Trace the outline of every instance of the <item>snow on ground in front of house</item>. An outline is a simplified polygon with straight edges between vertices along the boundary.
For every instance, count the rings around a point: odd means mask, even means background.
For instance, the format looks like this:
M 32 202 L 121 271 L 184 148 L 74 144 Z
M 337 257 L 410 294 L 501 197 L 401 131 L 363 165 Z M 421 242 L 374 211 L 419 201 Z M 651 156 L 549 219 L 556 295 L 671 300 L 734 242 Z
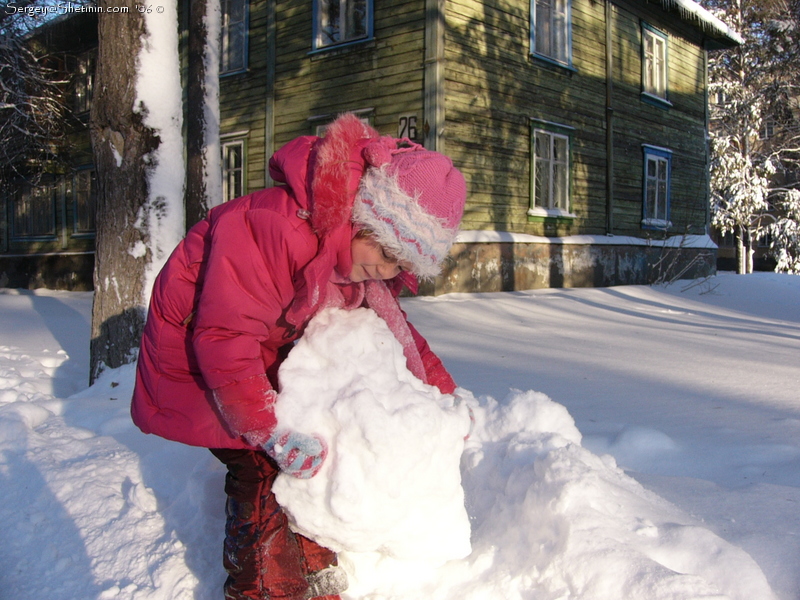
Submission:
M 666 288 L 637 286 L 445 296 L 404 300 L 404 308 L 453 373 L 477 419 L 458 468 L 471 528 L 471 554 L 445 562 L 400 560 L 378 552 L 342 552 L 353 585 L 345 598 L 599 598 L 799 598 L 800 516 L 800 413 L 798 351 L 800 347 L 800 279 L 791 276 L 723 274 L 684 291 L 687 281 Z M 221 547 L 224 518 L 223 470 L 206 450 L 187 447 L 138 433 L 127 415 L 134 374 L 131 366 L 107 372 L 87 390 L 90 293 L 3 290 L 0 294 L 0 511 L 5 543 L 0 550 L 0 589 L 13 597 L 156 599 L 217 599 L 222 584 Z M 463 536 L 463 521 L 440 527 Z M 381 520 L 374 506 L 369 516 Z

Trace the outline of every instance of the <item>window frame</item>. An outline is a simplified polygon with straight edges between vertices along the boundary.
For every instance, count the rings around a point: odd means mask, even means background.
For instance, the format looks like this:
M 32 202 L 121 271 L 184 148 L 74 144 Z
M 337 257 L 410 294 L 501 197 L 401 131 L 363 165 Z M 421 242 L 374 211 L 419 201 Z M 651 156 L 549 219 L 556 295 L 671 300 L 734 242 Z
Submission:
M 71 189 L 67 196 L 71 198 L 72 206 L 72 229 L 71 236 L 77 238 L 85 238 L 94 237 L 96 233 L 96 210 L 97 186 L 96 172 L 93 167 L 86 167 L 78 170 L 74 173 L 71 182 Z M 88 175 L 89 183 L 89 203 L 84 209 L 91 216 L 92 228 L 82 228 L 80 214 L 82 212 L 79 203 L 79 179 Z
M 322 39 L 323 29 L 321 25 L 323 14 L 322 10 L 325 6 L 326 2 L 338 2 L 340 6 L 352 2 L 356 2 L 359 0 L 313 0 L 312 7 L 312 54 L 364 43 L 374 39 L 374 0 L 365 0 L 364 34 L 355 36 L 351 36 L 336 42 L 324 43 Z M 340 11 L 340 15 L 345 11 Z
M 26 185 L 13 191 L 11 197 L 10 216 L 10 241 L 54 241 L 58 239 L 59 232 L 57 221 L 57 214 L 60 203 L 63 199 L 63 182 L 56 180 L 51 180 L 34 185 Z M 45 212 L 49 211 L 50 215 L 45 215 L 45 220 L 49 220 L 49 228 L 48 232 L 27 230 L 36 218 L 34 214 L 32 199 L 49 196 L 49 207 Z M 24 210 L 26 223 L 21 223 L 26 227 L 20 227 L 17 209 L 26 197 L 28 201 L 28 210 Z
M 246 194 L 247 170 L 247 153 L 246 136 L 221 136 L 220 144 L 221 154 L 222 199 L 223 203 Z M 227 150 L 236 147 L 240 148 L 240 152 L 241 166 L 233 169 L 229 169 Z M 230 183 L 231 175 L 238 173 L 239 182 L 241 193 L 231 195 L 230 190 Z
M 248 71 L 249 66 L 249 22 L 250 4 L 249 0 L 223 0 L 220 5 L 221 15 L 219 51 L 219 77 L 234 75 Z M 227 17 L 229 17 L 232 11 L 226 11 L 226 7 L 230 7 L 233 2 L 242 2 L 242 20 L 232 24 L 242 29 L 241 42 L 242 64 L 233 66 L 226 64 L 226 58 L 229 58 L 230 54 L 227 49 L 231 47 L 232 29 L 232 25 Z
M 70 86 L 70 100 L 76 115 L 84 115 L 90 111 L 94 88 L 94 76 L 96 64 L 96 50 L 94 49 L 79 54 L 75 59 L 72 80 Z
M 528 217 L 543 218 L 572 218 L 576 216 L 572 211 L 572 189 L 573 181 L 572 170 L 573 160 L 572 153 L 574 128 L 561 124 L 532 119 L 530 143 L 530 206 L 527 212 Z M 536 154 L 536 144 L 537 134 L 543 134 L 549 137 L 550 156 L 556 139 L 566 140 L 566 148 L 564 160 L 554 163 L 550 157 L 539 160 Z M 563 165 L 566 178 L 564 188 L 566 208 L 554 204 L 554 186 L 553 167 L 558 164 Z M 549 162 L 547 206 L 538 202 L 541 196 L 537 194 L 537 171 L 545 160 Z
M 571 16 L 572 0 L 530 0 L 530 54 L 539 59 L 572 69 L 572 35 Z M 563 17 L 564 21 L 562 35 L 563 33 L 564 46 L 563 53 L 553 52 L 547 53 L 537 50 L 537 40 L 540 36 L 538 10 L 539 5 L 546 3 L 553 6 L 560 2 L 564 3 Z M 551 37 L 557 35 L 557 30 L 553 25 L 556 11 L 554 11 L 548 23 Z M 553 38 L 549 42 L 553 44 Z
M 671 106 L 669 99 L 669 35 L 642 21 L 641 26 L 641 94 L 643 99 L 661 106 Z M 653 70 L 657 71 L 659 59 L 663 65 L 662 69 L 654 75 L 660 80 L 654 85 L 649 85 L 649 66 L 651 61 L 648 57 L 647 43 L 650 38 L 654 41 L 654 58 L 655 62 Z M 658 57 L 656 51 L 656 43 L 660 43 L 663 50 L 663 57 Z
M 766 141 L 775 136 L 776 125 L 776 120 L 770 114 L 769 116 L 763 117 L 761 125 L 759 128 L 758 139 L 762 141 Z
M 662 147 L 642 144 L 643 156 L 642 208 L 642 215 L 641 228 L 650 229 L 665 231 L 673 226 L 670 220 L 671 200 L 671 173 L 672 151 Z M 655 203 L 655 208 L 651 209 L 648 196 L 650 176 L 648 167 L 651 160 L 655 161 L 657 165 L 661 163 L 666 164 L 664 186 L 663 211 L 663 219 L 659 207 L 659 188 L 658 184 L 660 180 L 658 169 L 656 169 L 655 188 L 656 192 Z
M 337 117 L 340 113 L 327 113 L 308 117 L 307 121 L 311 130 L 311 134 L 319 137 L 323 137 L 328 127 Z M 346 109 L 340 112 L 348 112 L 353 114 L 358 117 L 361 122 L 368 126 L 372 127 L 373 125 L 375 110 L 373 106 L 368 108 L 354 109 Z

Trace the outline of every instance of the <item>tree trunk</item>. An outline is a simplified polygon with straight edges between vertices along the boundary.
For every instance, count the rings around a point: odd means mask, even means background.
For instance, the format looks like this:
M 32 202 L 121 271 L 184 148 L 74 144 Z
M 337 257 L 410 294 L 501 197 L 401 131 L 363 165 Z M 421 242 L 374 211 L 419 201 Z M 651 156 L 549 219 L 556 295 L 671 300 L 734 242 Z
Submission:
M 131 8 L 127 15 L 100 12 L 98 25 L 99 47 L 96 68 L 94 93 L 91 111 L 91 133 L 98 187 L 96 222 L 96 249 L 90 356 L 90 381 L 94 381 L 104 368 L 116 368 L 135 360 L 145 319 L 144 295 L 145 269 L 151 258 L 146 247 L 148 231 L 140 229 L 137 223 L 142 206 L 147 202 L 149 161 L 145 157 L 159 146 L 159 139 L 150 128 L 144 126 L 142 113 L 133 111 L 136 99 L 137 59 L 146 30 L 144 18 L 137 9 L 133 0 L 99 0 L 98 7 L 127 5 Z
M 736 254 L 736 270 L 737 274 L 746 274 L 745 263 L 745 254 L 744 231 L 743 227 L 737 227 L 735 232 Z
M 205 21 L 207 0 L 189 0 L 188 53 L 187 101 L 186 120 L 187 152 L 187 172 L 185 206 L 186 210 L 186 231 L 205 217 L 210 206 L 208 201 L 205 174 L 207 167 L 205 157 L 205 134 L 206 128 L 205 117 L 206 85 L 205 50 L 208 32 Z

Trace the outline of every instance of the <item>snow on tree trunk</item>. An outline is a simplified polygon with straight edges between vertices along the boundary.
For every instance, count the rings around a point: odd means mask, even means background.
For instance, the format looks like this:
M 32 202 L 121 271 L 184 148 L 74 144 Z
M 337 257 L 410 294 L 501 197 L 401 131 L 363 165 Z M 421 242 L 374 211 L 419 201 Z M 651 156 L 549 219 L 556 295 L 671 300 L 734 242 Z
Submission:
M 189 7 L 187 107 L 187 175 L 186 198 L 186 229 L 205 217 L 208 209 L 222 202 L 219 126 L 219 42 L 221 23 L 219 0 L 191 0 Z
M 91 112 L 91 132 L 98 182 L 96 245 L 94 281 L 95 288 L 90 355 L 90 379 L 94 380 L 105 367 L 116 368 L 135 359 L 145 319 L 146 309 L 155 276 L 183 235 L 183 173 L 182 114 L 177 42 L 177 6 L 175 0 L 161 4 L 162 12 L 141 13 L 131 0 L 127 0 L 128 14 L 100 12 L 98 27 L 99 44 L 94 95 Z M 100 0 L 99 7 L 122 6 L 107 0 Z

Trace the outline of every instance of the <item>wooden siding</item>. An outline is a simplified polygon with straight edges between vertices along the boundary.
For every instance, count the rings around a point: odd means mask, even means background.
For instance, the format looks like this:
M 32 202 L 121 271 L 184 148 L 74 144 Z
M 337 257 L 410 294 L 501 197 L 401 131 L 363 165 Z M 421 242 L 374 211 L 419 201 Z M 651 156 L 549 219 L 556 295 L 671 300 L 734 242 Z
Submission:
M 247 72 L 224 75 L 220 78 L 220 135 L 246 132 L 245 141 L 247 158 L 245 192 L 251 192 L 266 186 L 266 163 L 268 159 L 265 142 L 267 91 L 267 2 L 250 2 L 249 13 L 249 23 Z
M 286 0 L 278 2 L 277 55 L 275 98 L 275 148 L 298 135 L 313 133 L 310 117 L 336 114 L 348 110 L 372 109 L 370 116 L 372 124 L 382 133 L 397 135 L 399 115 L 413 114 L 417 116 L 418 126 L 422 127 L 423 104 L 424 0 L 387 3 L 375 2 L 374 39 L 343 47 L 311 53 L 312 33 L 312 3 L 304 3 L 300 6 Z
M 673 224 L 672 233 L 704 233 L 707 197 L 706 179 L 704 55 L 699 36 L 669 15 L 658 10 L 645 11 L 639 2 L 628 2 L 614 8 L 615 138 L 615 173 L 616 185 L 614 221 L 620 232 L 639 235 L 658 235 L 641 230 L 642 209 L 643 143 L 667 148 L 672 151 L 671 178 L 671 204 L 670 219 Z M 653 105 L 641 99 L 641 25 L 643 21 L 668 35 L 668 86 L 667 97 L 672 106 L 668 108 Z
M 529 56 L 530 2 L 509 0 L 450 0 L 447 15 L 446 127 L 447 151 L 463 169 L 471 187 L 464 224 L 466 229 L 496 229 L 544 235 L 595 234 L 606 233 L 606 72 L 605 3 L 582 0 L 572 1 L 572 69 L 562 68 Z M 642 144 L 662 145 L 672 150 L 671 218 L 676 232 L 682 232 L 691 224 L 693 234 L 702 232 L 705 219 L 705 108 L 702 40 L 700 34 L 654 4 L 619 2 L 612 5 L 614 142 L 614 234 L 642 236 L 651 234 L 641 228 L 643 159 Z M 571 211 L 577 216 L 572 221 L 529 222 L 527 211 L 530 202 L 531 118 L 572 127 Z M 643 102 L 641 91 L 641 20 L 669 34 L 669 109 Z
M 573 2 L 573 69 L 561 68 L 530 57 L 529 2 L 493 0 L 486 1 L 452 0 L 448 9 L 447 72 L 447 148 L 470 182 L 470 198 L 463 226 L 468 229 L 492 229 L 542 234 L 567 234 L 587 231 L 591 224 L 594 205 L 604 206 L 604 65 L 603 5 L 598 3 Z M 572 223 L 545 229 L 544 223 L 529 223 L 527 212 L 530 205 L 531 118 L 575 128 L 572 140 L 572 212 L 578 216 Z
M 607 233 L 606 168 L 606 29 L 604 1 L 576 0 L 572 2 L 572 65 L 566 69 L 530 56 L 530 0 L 446 0 L 444 149 L 464 171 L 470 191 L 463 227 L 467 229 L 492 229 L 544 235 L 597 234 Z M 266 161 L 273 151 L 296 136 L 313 133 L 314 117 L 332 116 L 346 110 L 372 109 L 371 122 L 384 134 L 396 134 L 399 115 L 416 114 L 420 130 L 423 126 L 425 31 L 425 0 L 400 0 L 374 3 L 374 40 L 312 53 L 312 4 L 278 0 L 275 5 L 276 55 L 272 121 L 267 122 L 267 0 L 256 0 L 250 4 L 249 71 L 221 78 L 221 132 L 247 131 L 247 192 L 265 186 Z M 706 176 L 704 58 L 701 33 L 654 3 L 619 0 L 612 4 L 614 184 L 612 234 L 643 236 L 658 235 L 642 229 L 643 143 L 665 147 L 672 151 L 671 214 L 674 232 L 702 232 L 706 217 Z M 530 220 L 531 130 L 534 122 L 555 122 L 571 129 L 571 219 Z M 668 108 L 644 102 L 641 92 L 641 21 L 669 35 Z M 275 139 L 265 136 L 268 123 Z

